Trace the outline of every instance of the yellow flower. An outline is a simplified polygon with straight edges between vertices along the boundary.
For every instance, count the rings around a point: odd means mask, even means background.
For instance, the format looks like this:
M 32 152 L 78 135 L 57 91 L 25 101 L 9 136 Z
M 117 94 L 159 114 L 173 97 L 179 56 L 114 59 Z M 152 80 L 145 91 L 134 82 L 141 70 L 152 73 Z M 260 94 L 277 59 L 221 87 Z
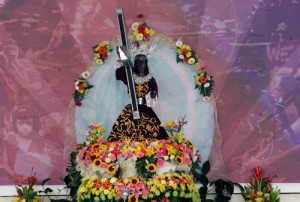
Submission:
M 270 194 L 269 193 L 265 193 L 264 195 L 267 200 L 270 200 Z
M 184 162 L 182 157 L 180 156 L 176 156 L 175 161 L 178 162 L 176 163 L 180 165 L 184 163 L 182 162 Z
M 149 157 L 153 156 L 155 153 L 153 148 L 146 148 L 146 156 Z
M 103 60 L 101 59 L 96 59 L 96 64 L 100 65 L 103 64 Z
M 128 202 L 138 202 L 138 197 L 136 195 L 130 194 L 128 198 Z
M 105 132 L 105 128 L 100 124 L 97 128 L 97 131 L 100 132 Z
M 258 202 L 263 202 L 263 198 L 256 198 L 255 201 Z
M 150 34 L 150 29 L 146 27 L 145 28 L 145 32 L 146 34 Z
M 172 120 L 167 123 L 167 127 L 171 127 L 176 123 Z
M 154 31 L 154 30 L 150 28 L 149 31 L 149 35 L 152 36 L 153 36 L 155 32 Z
M 97 158 L 93 160 L 93 164 L 96 168 L 100 168 L 102 163 L 101 159 Z
M 188 64 L 190 64 L 191 65 L 195 63 L 196 59 L 195 61 L 195 58 L 191 57 L 190 59 L 189 57 Z
M 117 170 L 114 166 L 113 164 L 109 164 L 106 168 L 106 172 L 112 175 L 114 175 L 117 171 Z
M 156 165 L 152 163 L 148 163 L 150 164 L 147 164 L 146 168 L 148 172 L 152 172 L 150 173 L 156 172 Z
M 200 78 L 203 76 L 200 75 L 198 75 L 194 78 L 196 78 L 196 84 L 199 86 L 203 85 L 202 84 L 200 80 Z
M 128 181 L 132 184 L 138 184 L 139 182 L 139 178 L 136 176 L 134 176 Z
M 186 57 L 189 58 L 191 57 L 192 53 L 193 52 L 189 51 L 186 53 Z
M 181 48 L 184 49 L 188 50 L 189 52 L 191 49 L 191 47 L 189 45 L 183 44 Z
M 144 37 L 143 34 L 140 33 L 136 35 L 136 40 L 138 41 L 142 41 Z

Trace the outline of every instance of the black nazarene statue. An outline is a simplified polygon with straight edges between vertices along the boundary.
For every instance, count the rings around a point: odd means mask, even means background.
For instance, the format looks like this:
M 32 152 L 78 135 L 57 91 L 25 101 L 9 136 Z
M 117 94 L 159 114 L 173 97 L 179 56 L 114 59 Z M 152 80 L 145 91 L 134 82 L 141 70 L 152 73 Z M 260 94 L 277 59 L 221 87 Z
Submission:
M 134 61 L 133 74 L 135 90 L 137 99 L 138 107 L 140 114 L 140 119 L 133 119 L 132 109 L 131 104 L 128 104 L 123 110 L 113 126 L 110 136 L 108 137 L 108 141 L 116 141 L 120 139 L 124 140 L 126 138 L 138 141 L 142 141 L 146 139 L 166 139 L 168 136 L 164 128 L 160 126 L 161 122 L 160 121 L 151 107 L 153 103 L 155 103 L 157 99 L 157 95 L 158 91 L 157 84 L 154 78 L 149 74 L 148 61 L 146 55 L 140 54 L 135 57 Z M 122 81 L 125 85 L 129 85 L 127 83 L 126 74 L 124 65 L 116 70 L 116 79 Z

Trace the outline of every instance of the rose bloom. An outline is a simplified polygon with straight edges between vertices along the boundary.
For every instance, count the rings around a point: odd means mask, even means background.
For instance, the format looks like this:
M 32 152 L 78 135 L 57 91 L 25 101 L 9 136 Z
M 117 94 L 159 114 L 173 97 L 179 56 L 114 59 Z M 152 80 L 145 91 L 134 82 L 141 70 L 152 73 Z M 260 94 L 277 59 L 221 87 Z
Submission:
M 188 165 L 189 163 L 190 165 L 190 158 L 185 156 L 184 159 L 184 164 Z
M 131 27 L 133 31 L 137 30 L 139 26 L 139 22 L 134 22 Z
M 164 164 L 164 160 L 160 158 L 159 158 L 157 162 L 157 166 L 160 167 L 162 167 Z
M 185 64 L 188 64 L 188 59 L 186 58 L 184 58 L 183 61 Z

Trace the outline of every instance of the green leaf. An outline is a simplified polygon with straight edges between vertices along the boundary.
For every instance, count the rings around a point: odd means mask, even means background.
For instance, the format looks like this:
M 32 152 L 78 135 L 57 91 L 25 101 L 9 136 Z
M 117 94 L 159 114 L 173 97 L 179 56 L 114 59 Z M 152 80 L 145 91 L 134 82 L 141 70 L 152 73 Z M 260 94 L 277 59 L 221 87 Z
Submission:
M 202 173 L 203 175 L 207 175 L 207 174 L 210 170 L 210 164 L 209 160 L 208 160 L 204 162 L 202 166 Z
M 47 178 L 43 180 L 41 185 L 44 186 L 50 179 L 51 181 L 51 178 Z

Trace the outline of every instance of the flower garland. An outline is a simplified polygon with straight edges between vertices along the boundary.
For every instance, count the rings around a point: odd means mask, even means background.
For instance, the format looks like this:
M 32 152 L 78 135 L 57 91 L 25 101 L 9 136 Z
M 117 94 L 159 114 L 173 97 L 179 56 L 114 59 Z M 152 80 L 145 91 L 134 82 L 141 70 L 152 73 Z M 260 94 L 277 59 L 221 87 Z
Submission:
M 195 88 L 199 90 L 200 94 L 203 95 L 203 100 L 206 101 L 208 100 L 211 95 L 214 85 L 214 81 L 212 76 L 208 75 L 208 73 L 205 67 L 203 66 L 201 66 L 199 70 L 199 71 L 195 77 L 196 83 Z
M 73 99 L 75 103 L 76 106 L 81 106 L 82 104 L 82 102 L 81 102 L 85 97 L 85 96 L 93 86 L 94 85 L 90 85 L 87 79 L 90 77 L 90 73 L 87 71 L 86 71 L 82 73 L 74 83 L 75 83 L 75 92 L 73 94 Z
M 252 179 L 250 185 L 244 186 L 243 188 L 240 184 L 239 186 L 243 197 L 246 202 L 279 202 L 280 200 L 279 193 L 280 195 L 280 190 L 276 188 L 274 190 L 271 184 L 272 182 L 272 176 L 269 176 L 265 178 L 263 178 L 263 171 L 261 166 L 257 166 L 251 170 L 253 174 Z
M 113 50 L 109 42 L 107 41 L 103 41 L 97 45 L 93 47 L 93 50 L 95 54 L 95 60 L 96 64 L 100 65 L 103 64 L 106 59 L 111 55 L 111 51 Z
M 204 101 L 208 101 L 213 89 L 214 83 L 213 77 L 209 75 L 205 67 L 201 66 L 197 71 L 198 71 L 196 76 L 195 77 L 196 83 L 194 88 L 198 89 L 203 98 Z M 189 45 L 185 44 L 179 39 L 178 39 L 175 44 L 176 48 L 176 57 L 177 63 L 181 62 L 185 64 L 192 65 L 200 64 L 195 53 Z

